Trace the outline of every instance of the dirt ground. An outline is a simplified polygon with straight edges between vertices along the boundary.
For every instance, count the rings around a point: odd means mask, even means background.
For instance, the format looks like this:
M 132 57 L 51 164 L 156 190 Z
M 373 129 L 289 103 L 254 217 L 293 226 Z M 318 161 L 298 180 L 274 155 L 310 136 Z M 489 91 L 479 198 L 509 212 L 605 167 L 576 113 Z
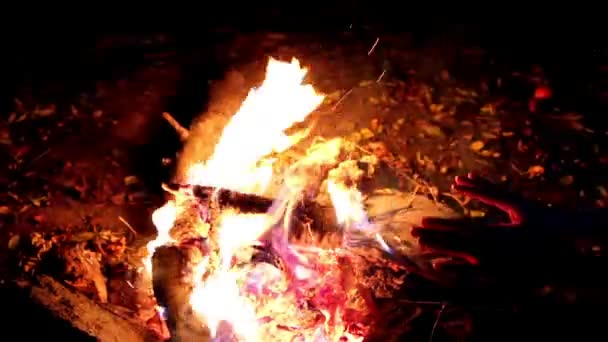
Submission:
M 164 201 L 160 183 L 170 180 L 177 166 L 180 153 L 192 154 L 209 146 L 183 148 L 176 133 L 162 118 L 162 112 L 170 112 L 184 126 L 231 114 L 252 86 L 261 81 L 267 57 L 298 58 L 310 68 L 310 82 L 328 97 L 326 102 L 312 115 L 313 135 L 342 136 L 383 157 L 398 174 L 380 180 L 381 186 L 413 191 L 443 202 L 464 215 L 501 217 L 478 203 L 461 204 L 448 188 L 454 177 L 474 170 L 534 198 L 556 205 L 583 207 L 608 205 L 608 153 L 603 115 L 608 99 L 605 78 L 608 69 L 594 49 L 581 50 L 575 59 L 563 57 L 578 68 L 537 55 L 519 59 L 495 49 L 442 38 L 421 41 L 414 35 L 348 31 L 331 35 L 267 33 L 238 34 L 218 33 L 213 38 L 181 40 L 175 35 L 108 36 L 89 41 L 78 68 L 60 64 L 57 71 L 38 78 L 36 71 L 15 88 L 14 97 L 0 113 L 0 160 L 7 166 L 0 171 L 0 255 L 3 259 L 1 276 L 6 283 L 20 270 L 9 257 L 19 235 L 24 240 L 30 232 L 96 228 L 122 232 L 133 229 L 129 241 L 143 241 L 153 235 L 150 213 Z M 503 320 L 503 325 L 478 319 L 474 327 L 442 325 L 435 333 L 438 339 L 449 336 L 473 338 L 477 325 L 505 328 L 504 317 L 496 313 L 494 320 Z M 192 126 L 193 134 L 214 135 L 202 123 Z M 425 323 L 418 328 L 426 340 L 432 327 Z

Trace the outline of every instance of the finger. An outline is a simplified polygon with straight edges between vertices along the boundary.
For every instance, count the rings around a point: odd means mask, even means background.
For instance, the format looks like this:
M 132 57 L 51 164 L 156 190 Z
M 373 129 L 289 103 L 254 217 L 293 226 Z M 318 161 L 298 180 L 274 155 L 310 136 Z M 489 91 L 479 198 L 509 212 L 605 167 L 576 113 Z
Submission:
M 444 262 L 446 263 L 466 265 L 477 266 L 479 265 L 479 259 L 474 255 L 470 253 L 464 252 L 445 249 L 437 249 L 433 248 L 427 252 L 423 252 L 422 257 L 433 259 L 450 260 L 448 261 L 440 261 L 439 264 L 434 260 L 431 260 L 431 264 L 435 270 L 440 270 L 441 265 L 440 264 Z
M 461 276 L 472 272 L 472 267 L 477 267 L 477 259 L 469 255 L 467 257 L 469 261 L 463 261 L 463 258 L 456 259 L 448 258 L 441 258 L 433 261 L 432 264 L 434 270 L 441 273 L 448 274 L 452 274 Z
M 503 189 L 498 185 L 483 177 L 481 177 L 470 172 L 466 177 L 460 176 L 455 177 L 455 184 L 459 186 L 474 188 L 484 192 L 492 192 L 498 194 L 504 193 Z
M 485 203 L 496 207 L 510 214 L 517 211 L 516 207 L 511 200 L 502 194 L 487 192 L 480 189 L 473 188 L 466 186 L 455 185 L 451 188 L 456 191 L 473 199 L 475 199 Z
M 466 186 L 473 187 L 475 186 L 475 181 L 469 176 L 456 176 L 455 179 L 455 184 L 462 186 Z

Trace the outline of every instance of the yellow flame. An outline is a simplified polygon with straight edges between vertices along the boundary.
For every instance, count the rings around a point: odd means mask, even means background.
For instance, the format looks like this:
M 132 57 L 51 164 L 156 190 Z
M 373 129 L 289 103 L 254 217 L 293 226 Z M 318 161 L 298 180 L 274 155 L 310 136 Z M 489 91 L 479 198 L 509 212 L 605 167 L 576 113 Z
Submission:
M 357 167 L 356 161 L 350 160 L 341 163 L 338 168 L 331 170 L 328 177 L 328 191 L 336 212 L 336 216 L 339 223 L 343 224 L 350 227 L 357 224 L 367 222 L 367 215 L 363 203 L 363 196 L 356 186 L 357 183 L 363 175 L 363 171 Z
M 252 89 L 239 110 L 225 127 L 213 154 L 207 162 L 194 164 L 187 175 L 190 183 L 226 188 L 248 193 L 264 193 L 272 177 L 272 161 L 264 158 L 273 152 L 282 152 L 306 136 L 307 131 L 301 131 L 293 136 L 286 135 L 284 131 L 296 123 L 303 121 L 323 100 L 324 96 L 317 93 L 311 85 L 303 85 L 302 82 L 307 72 L 295 58 L 289 64 L 270 58 L 266 72 L 266 79 L 258 89 Z M 235 254 L 243 247 L 250 246 L 270 227 L 271 215 L 247 215 L 230 212 L 224 212 L 218 226 L 217 242 L 220 253 L 220 266 L 203 282 L 198 282 L 191 296 L 192 308 L 203 317 L 213 335 L 217 335 L 221 322 L 229 323 L 234 332 L 246 341 L 260 341 L 255 305 L 244 297 L 238 284 L 242 274 L 230 267 Z M 199 269 L 196 273 L 202 273 Z
M 301 301 L 294 293 L 285 294 L 292 281 L 311 286 L 321 283 L 318 270 L 308 269 L 305 261 L 320 257 L 313 255 L 304 256 L 279 241 L 276 252 L 295 260 L 291 276 L 269 264 L 252 264 L 247 267 L 233 267 L 238 262 L 249 262 L 252 255 L 249 246 L 255 245 L 290 206 L 294 197 L 305 191 L 310 184 L 322 180 L 321 166 L 337 164 L 343 140 L 335 139 L 324 143 L 314 145 L 305 158 L 293 165 L 285 176 L 285 193 L 276 200 L 277 204 L 267 214 L 247 214 L 224 210 L 214 225 L 210 238 L 217 244 L 218 258 L 205 257 L 194 270 L 194 287 L 190 300 L 193 309 L 207 325 L 213 338 L 222 340 L 223 323 L 227 323 L 232 333 L 241 341 L 253 342 L 258 341 L 291 340 L 312 341 L 359 341 L 363 339 L 347 333 L 339 309 L 324 313 L 326 321 L 312 328 L 303 328 L 301 332 L 287 332 L 283 335 L 275 328 L 262 328 L 260 320 L 269 316 L 275 318 L 288 312 L 297 314 L 297 307 Z M 186 176 L 189 183 L 230 189 L 242 192 L 261 194 L 266 190 L 273 176 L 273 160 L 268 157 L 271 153 L 284 151 L 309 134 L 307 129 L 290 136 L 285 133 L 292 125 L 303 121 L 324 99 L 311 85 L 302 83 L 307 71 L 295 58 L 289 64 L 271 58 L 266 69 L 266 78 L 259 88 L 251 90 L 241 107 L 224 129 L 211 157 L 205 162 L 195 163 L 190 167 Z M 147 246 L 151 254 L 158 246 L 173 242 L 169 232 L 180 214 L 181 202 L 178 197 L 153 213 L 153 220 L 159 232 L 157 239 Z M 340 178 L 343 172 L 335 172 L 335 182 L 328 184 L 340 220 L 357 219 L 357 215 L 349 214 L 347 206 L 360 200 Z M 253 298 L 245 290 L 249 285 L 249 290 L 270 291 L 270 295 Z M 297 317 L 284 317 L 287 326 L 298 328 L 301 323 Z M 340 269 L 336 261 L 329 274 L 340 274 Z M 286 235 L 277 234 L 286 241 Z M 271 234 L 274 242 L 277 236 Z
M 169 201 L 163 206 L 155 210 L 152 216 L 152 220 L 157 230 L 157 237 L 146 245 L 148 254 L 144 259 L 143 262 L 145 269 L 150 276 L 152 268 L 152 257 L 155 250 L 159 247 L 173 242 L 173 239 L 169 233 L 175 222 L 180 211 L 181 211 L 175 200 Z
M 196 184 L 209 185 L 252 193 L 263 193 L 272 177 L 272 164 L 258 165 L 264 157 L 273 152 L 282 152 L 300 140 L 305 135 L 301 132 L 294 136 L 287 136 L 284 131 L 296 123 L 301 122 L 323 101 L 324 96 L 317 93 L 310 84 L 303 85 L 302 82 L 308 70 L 300 67 L 299 61 L 294 58 L 289 64 L 270 58 L 266 71 L 266 78 L 260 87 L 252 89 L 238 111 L 224 129 L 210 159 L 204 164 L 194 164 L 188 173 L 188 182 Z

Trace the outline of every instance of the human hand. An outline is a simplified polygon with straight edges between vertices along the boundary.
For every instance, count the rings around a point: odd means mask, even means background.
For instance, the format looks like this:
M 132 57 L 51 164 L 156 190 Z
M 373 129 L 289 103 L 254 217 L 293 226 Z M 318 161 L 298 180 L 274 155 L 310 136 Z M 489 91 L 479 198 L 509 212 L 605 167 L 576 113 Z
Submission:
M 516 194 L 507 192 L 499 186 L 479 177 L 469 175 L 465 177 L 457 177 L 453 186 L 454 190 L 471 198 L 493 206 L 507 213 L 509 220 L 503 223 L 493 224 L 462 219 L 424 218 L 420 227 L 415 227 L 411 234 L 418 237 L 422 253 L 436 257 L 432 267 L 444 278 L 450 278 L 467 286 L 485 286 L 498 283 L 509 284 L 516 279 L 527 283 L 546 280 L 560 271 L 564 261 L 568 261 L 573 255 L 572 234 L 573 215 L 569 212 L 533 203 Z

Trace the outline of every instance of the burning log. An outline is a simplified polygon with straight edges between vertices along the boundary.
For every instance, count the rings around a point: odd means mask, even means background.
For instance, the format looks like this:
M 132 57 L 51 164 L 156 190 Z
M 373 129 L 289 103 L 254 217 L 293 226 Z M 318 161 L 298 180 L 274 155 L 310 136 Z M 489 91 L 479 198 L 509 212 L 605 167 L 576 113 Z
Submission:
M 238 211 L 250 213 L 264 213 L 269 210 L 273 203 L 273 199 L 251 194 L 246 194 L 226 189 L 220 189 L 211 187 L 195 185 L 192 189 L 194 196 L 200 201 L 206 203 L 214 202 L 218 204 L 220 208 L 230 207 L 240 209 Z
M 166 309 L 167 323 L 169 327 L 173 341 L 208 341 L 210 336 L 208 331 L 198 318 L 195 315 L 189 301 L 192 290 L 192 283 L 191 279 L 188 275 L 189 266 L 196 252 L 195 249 L 189 248 L 185 246 L 164 246 L 157 249 L 153 256 L 153 286 L 155 295 L 159 304 Z
M 162 341 L 161 337 L 137 323 L 129 319 L 121 317 L 82 294 L 68 288 L 48 276 L 39 276 L 37 284 L 21 284 L 22 288 L 29 289 L 31 299 L 56 316 L 68 322 L 74 327 L 101 341 L 140 341 L 144 342 Z

